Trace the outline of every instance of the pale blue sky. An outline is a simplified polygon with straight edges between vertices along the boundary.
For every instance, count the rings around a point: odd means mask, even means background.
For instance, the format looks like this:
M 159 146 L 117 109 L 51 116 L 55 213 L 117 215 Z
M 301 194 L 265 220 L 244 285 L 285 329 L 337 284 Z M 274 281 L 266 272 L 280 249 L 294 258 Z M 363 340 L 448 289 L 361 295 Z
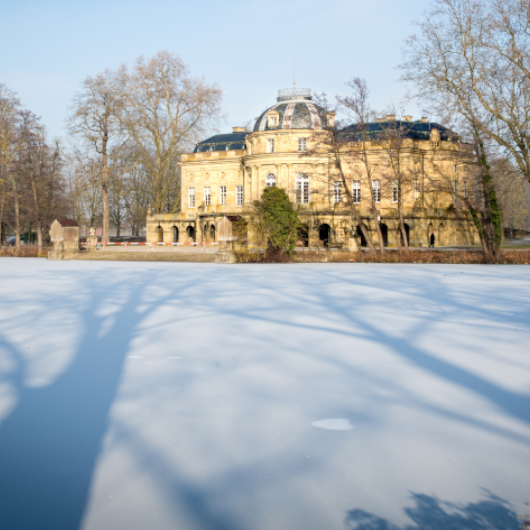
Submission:
M 292 86 L 292 51 L 296 49 L 297 86 L 327 92 L 331 95 L 347 93 L 345 82 L 355 76 L 366 78 L 371 88 L 374 106 L 382 107 L 391 102 L 397 103 L 404 93 L 396 67 L 401 59 L 401 48 L 406 37 L 415 31 L 412 21 L 419 19 L 429 0 L 212 0 L 192 2 L 160 0 L 113 0 L 71 1 L 1 0 L 0 30 L 0 80 L 18 93 L 26 107 L 41 116 L 52 136 L 65 136 L 64 121 L 72 96 L 85 77 L 133 60 L 140 55 L 150 56 L 163 49 L 179 54 L 194 74 L 218 84 L 224 93 L 225 131 L 255 118 L 267 107 L 274 104 L 278 89 Z M 418 117 L 418 107 L 410 104 L 406 110 Z

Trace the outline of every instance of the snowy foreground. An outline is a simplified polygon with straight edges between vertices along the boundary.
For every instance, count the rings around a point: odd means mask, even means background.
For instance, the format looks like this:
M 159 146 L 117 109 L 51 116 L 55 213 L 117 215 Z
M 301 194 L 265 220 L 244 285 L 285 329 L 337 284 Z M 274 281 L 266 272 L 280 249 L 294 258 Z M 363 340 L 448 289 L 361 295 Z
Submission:
M 42 260 L 1 258 L 0 263 L 0 528 L 12 530 L 404 530 L 515 529 L 530 497 L 530 267 L 386 265 L 227 265 L 166 263 L 49 262 Z

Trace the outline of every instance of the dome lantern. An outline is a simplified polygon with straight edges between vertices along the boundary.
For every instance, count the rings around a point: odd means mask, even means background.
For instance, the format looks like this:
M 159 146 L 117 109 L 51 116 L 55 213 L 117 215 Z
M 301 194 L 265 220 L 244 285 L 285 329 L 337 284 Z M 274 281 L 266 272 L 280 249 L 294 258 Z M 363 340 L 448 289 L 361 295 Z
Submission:
M 312 98 L 311 89 L 299 88 L 294 87 L 292 88 L 282 89 L 278 91 L 278 95 L 277 100 L 278 102 L 282 101 L 295 100 L 311 100 Z

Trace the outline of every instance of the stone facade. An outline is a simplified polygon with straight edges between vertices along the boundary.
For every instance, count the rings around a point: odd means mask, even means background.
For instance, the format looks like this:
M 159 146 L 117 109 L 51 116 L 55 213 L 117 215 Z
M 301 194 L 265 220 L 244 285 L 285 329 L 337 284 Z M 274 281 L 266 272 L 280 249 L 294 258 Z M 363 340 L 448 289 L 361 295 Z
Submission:
M 225 216 L 244 215 L 245 209 L 260 197 L 265 186 L 274 185 L 286 190 L 293 203 L 297 204 L 306 229 L 301 231 L 300 245 L 318 246 L 324 243 L 333 246 L 347 246 L 349 239 L 360 234 L 339 179 L 333 172 L 330 154 L 320 146 L 319 135 L 326 135 L 325 124 L 333 125 L 334 113 L 328 113 L 312 103 L 309 93 L 282 92 L 276 105 L 264 112 L 257 121 L 252 133 L 235 127 L 232 134 L 218 135 L 198 144 L 194 152 L 181 156 L 182 202 L 180 212 L 173 214 L 147 214 L 147 241 L 180 242 L 216 242 L 217 223 Z M 403 142 L 399 155 L 403 174 L 413 175 L 400 189 L 401 205 L 411 246 L 428 246 L 430 235 L 435 234 L 437 246 L 459 246 L 479 243 L 478 234 L 469 214 L 451 191 L 453 186 L 464 186 L 470 178 L 465 160 L 471 156 L 469 146 L 461 143 L 447 130 L 424 119 L 417 122 L 406 116 L 404 120 L 411 133 Z M 379 181 L 380 190 L 376 207 L 387 246 L 398 246 L 399 217 L 389 149 L 380 140 L 367 142 L 367 155 L 372 172 L 372 182 Z M 352 141 L 340 154 L 349 191 L 358 190 L 358 209 L 376 245 L 378 243 L 376 230 L 370 214 L 371 194 L 375 193 L 366 175 L 359 142 Z M 385 121 L 392 121 L 395 117 L 389 116 Z

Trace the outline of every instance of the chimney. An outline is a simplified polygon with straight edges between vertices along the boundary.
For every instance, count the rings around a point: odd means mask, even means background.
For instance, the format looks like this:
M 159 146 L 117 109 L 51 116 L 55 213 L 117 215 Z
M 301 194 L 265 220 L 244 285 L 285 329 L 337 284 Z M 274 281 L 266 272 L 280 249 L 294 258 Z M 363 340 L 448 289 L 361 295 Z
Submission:
M 245 127 L 233 127 L 233 133 L 247 132 Z
M 407 116 L 403 116 L 403 121 L 407 122 L 411 122 L 412 120 L 412 116 L 408 115 Z
M 421 120 L 423 123 L 427 123 L 429 122 L 429 118 L 427 117 L 422 117 Z
M 386 117 L 387 121 L 395 121 L 395 115 L 387 115 Z

